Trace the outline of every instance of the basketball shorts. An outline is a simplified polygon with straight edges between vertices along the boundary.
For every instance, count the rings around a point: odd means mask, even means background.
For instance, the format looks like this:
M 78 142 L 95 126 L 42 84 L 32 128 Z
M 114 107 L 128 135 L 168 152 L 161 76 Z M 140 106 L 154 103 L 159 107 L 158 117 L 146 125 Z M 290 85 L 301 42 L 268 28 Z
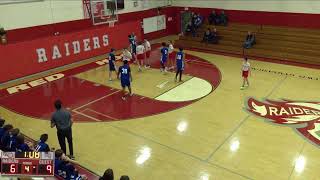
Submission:
M 116 69 L 114 64 L 109 64 L 109 71 L 115 71 Z
M 144 54 L 138 54 L 137 57 L 138 60 L 144 60 Z
M 121 85 L 123 88 L 128 87 L 130 87 L 130 80 L 126 79 L 121 79 Z
M 169 54 L 169 58 L 172 59 L 176 58 L 175 57 L 175 53 L 173 52 Z
M 247 78 L 249 75 L 249 71 L 242 71 L 242 77 Z
M 149 58 L 151 53 L 151 51 L 147 51 L 146 53 L 146 57 Z

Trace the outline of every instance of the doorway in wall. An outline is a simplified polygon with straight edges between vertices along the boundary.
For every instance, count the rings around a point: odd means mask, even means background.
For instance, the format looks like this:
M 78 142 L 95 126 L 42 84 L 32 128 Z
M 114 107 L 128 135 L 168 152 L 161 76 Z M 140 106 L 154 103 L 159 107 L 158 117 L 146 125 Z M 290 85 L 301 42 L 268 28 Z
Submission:
M 184 33 L 186 29 L 188 24 L 191 20 L 191 12 L 187 11 L 182 11 L 181 14 L 181 33 Z

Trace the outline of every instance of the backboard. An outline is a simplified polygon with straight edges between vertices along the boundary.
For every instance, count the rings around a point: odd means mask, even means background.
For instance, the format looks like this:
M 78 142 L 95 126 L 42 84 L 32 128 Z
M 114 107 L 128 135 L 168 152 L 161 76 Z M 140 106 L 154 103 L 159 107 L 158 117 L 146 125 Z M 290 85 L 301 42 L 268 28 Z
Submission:
M 107 24 L 111 22 L 113 23 L 117 21 L 118 21 L 118 15 L 117 0 L 92 0 L 90 1 L 91 11 L 91 17 L 94 25 Z

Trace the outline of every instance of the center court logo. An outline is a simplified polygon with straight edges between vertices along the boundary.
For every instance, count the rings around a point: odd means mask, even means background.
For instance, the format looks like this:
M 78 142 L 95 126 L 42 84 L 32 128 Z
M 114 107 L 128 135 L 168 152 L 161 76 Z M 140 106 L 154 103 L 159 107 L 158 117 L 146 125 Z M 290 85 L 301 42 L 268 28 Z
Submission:
M 249 98 L 247 101 L 247 111 L 259 117 L 263 118 L 269 122 L 276 124 L 284 125 L 290 127 L 305 138 L 314 144 L 320 147 L 320 102 L 313 102 L 291 101 L 286 100 L 282 101 L 276 101 L 266 100 L 263 102 L 257 100 L 253 98 Z

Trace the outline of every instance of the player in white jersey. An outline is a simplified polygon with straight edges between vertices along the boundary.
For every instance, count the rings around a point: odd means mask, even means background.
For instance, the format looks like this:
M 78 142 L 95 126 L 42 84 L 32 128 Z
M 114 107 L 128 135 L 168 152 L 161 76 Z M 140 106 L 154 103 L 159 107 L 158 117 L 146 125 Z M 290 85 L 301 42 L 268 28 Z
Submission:
M 168 64 L 169 68 L 167 69 L 174 69 L 174 65 L 175 57 L 174 49 L 172 41 L 170 40 L 168 44 L 169 61 Z
M 132 54 L 130 52 L 127 48 L 124 48 L 122 54 L 122 58 L 124 62 L 125 60 L 129 62 L 132 58 Z
M 146 53 L 145 66 L 145 67 L 149 68 L 147 67 L 150 67 L 150 60 L 149 60 L 151 52 L 151 47 L 150 43 L 146 38 L 144 41 L 144 45 Z
M 241 87 L 241 90 L 243 90 L 246 86 L 249 87 L 249 83 L 248 78 L 250 72 L 251 74 L 250 62 L 249 64 L 248 60 L 246 56 L 244 59 L 244 61 L 242 65 L 242 69 L 241 69 L 242 71 L 243 83 Z
M 137 62 L 139 67 L 139 71 L 141 71 L 141 68 L 143 65 L 146 55 L 145 52 L 146 54 L 145 48 L 143 44 L 144 43 L 139 43 L 136 49 L 137 55 Z

